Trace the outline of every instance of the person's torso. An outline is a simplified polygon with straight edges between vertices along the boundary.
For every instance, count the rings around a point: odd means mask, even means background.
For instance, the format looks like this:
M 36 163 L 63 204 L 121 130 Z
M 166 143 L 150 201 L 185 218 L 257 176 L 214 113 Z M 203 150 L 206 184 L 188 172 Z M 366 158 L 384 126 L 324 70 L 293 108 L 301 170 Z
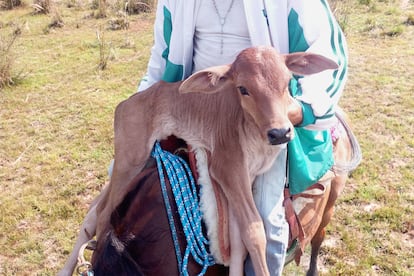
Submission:
M 193 73 L 211 66 L 226 64 L 233 62 L 239 52 L 244 49 L 251 46 L 251 41 L 249 35 L 244 8 L 242 0 L 202 0 L 197 15 L 195 26 L 193 64 Z

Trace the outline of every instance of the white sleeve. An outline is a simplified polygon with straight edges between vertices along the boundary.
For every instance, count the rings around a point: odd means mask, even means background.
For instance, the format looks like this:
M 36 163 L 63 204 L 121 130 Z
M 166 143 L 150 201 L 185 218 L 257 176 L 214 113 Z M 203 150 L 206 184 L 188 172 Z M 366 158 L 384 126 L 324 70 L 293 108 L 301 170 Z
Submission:
M 347 75 L 347 68 L 348 62 L 346 41 L 344 36 L 330 9 L 326 0 L 291 0 L 291 6 L 292 10 L 297 14 L 297 20 L 289 21 L 289 31 L 290 43 L 295 45 L 289 45 L 290 51 L 306 51 L 322 55 L 335 61 L 340 67 L 335 70 L 327 70 L 317 74 L 297 78 L 298 89 L 300 92 L 296 94 L 296 99 L 302 104 L 303 116 L 304 120 L 301 126 L 311 129 L 328 129 L 336 120 L 334 116 L 335 109 L 342 94 Z M 296 50 L 296 44 L 300 45 Z
M 144 90 L 155 83 L 161 80 L 163 74 L 165 70 L 166 64 L 166 59 L 162 57 L 164 52 L 167 48 L 167 44 L 165 40 L 165 33 L 164 26 L 165 22 L 170 19 L 164 17 L 167 11 L 169 14 L 168 0 L 159 0 L 157 4 L 156 16 L 154 26 L 154 43 L 151 49 L 150 57 L 147 68 L 147 71 L 145 75 L 141 80 L 138 87 L 138 92 Z

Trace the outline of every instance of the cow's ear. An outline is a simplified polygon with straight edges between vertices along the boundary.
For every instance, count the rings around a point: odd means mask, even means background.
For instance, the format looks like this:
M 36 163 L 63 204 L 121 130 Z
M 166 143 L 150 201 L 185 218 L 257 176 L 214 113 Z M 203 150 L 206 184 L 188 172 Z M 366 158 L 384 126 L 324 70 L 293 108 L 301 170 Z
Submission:
M 301 52 L 286 54 L 285 57 L 285 63 L 289 70 L 295 74 L 300 75 L 308 75 L 318 73 L 325 70 L 332 69 L 338 69 L 338 64 L 330 59 L 320 55 L 316 54 Z
M 221 66 L 217 66 L 208 68 L 195 73 L 188 78 L 180 85 L 179 90 L 180 93 L 189 93 L 193 92 L 210 93 L 215 93 L 219 91 L 229 80 L 227 73 L 230 69 L 230 65 L 223 65 Z

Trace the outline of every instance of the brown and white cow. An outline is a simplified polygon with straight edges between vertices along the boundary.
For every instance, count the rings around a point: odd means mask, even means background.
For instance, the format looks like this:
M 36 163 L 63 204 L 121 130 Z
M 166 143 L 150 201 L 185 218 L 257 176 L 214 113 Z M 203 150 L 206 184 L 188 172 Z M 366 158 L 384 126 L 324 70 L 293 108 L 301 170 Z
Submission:
M 196 73 L 183 82 L 171 83 L 160 81 L 148 89 L 132 96 L 118 105 L 115 114 L 115 160 L 113 174 L 109 185 L 101 194 L 89 211 L 83 225 L 72 255 L 60 275 L 69 275 L 76 263 L 76 253 L 82 244 L 90 239 L 96 232 L 98 239 L 110 230 L 109 218 L 113 210 L 124 197 L 126 185 L 140 172 L 149 157 L 155 141 L 174 135 L 184 139 L 191 147 L 204 149 L 210 153 L 212 162 L 209 166 L 210 177 L 218 183 L 228 203 L 230 234 L 230 258 L 229 262 L 231 275 L 242 275 L 244 258 L 249 252 L 257 275 L 269 275 L 265 254 L 266 239 L 262 222 L 253 200 L 251 186 L 256 176 L 268 170 L 280 150 L 279 145 L 285 144 L 293 138 L 293 125 L 289 110 L 293 103 L 288 87 L 292 72 L 298 75 L 307 75 L 338 67 L 334 62 L 319 55 L 308 53 L 279 54 L 276 50 L 270 47 L 252 47 L 241 52 L 233 64 L 210 68 Z

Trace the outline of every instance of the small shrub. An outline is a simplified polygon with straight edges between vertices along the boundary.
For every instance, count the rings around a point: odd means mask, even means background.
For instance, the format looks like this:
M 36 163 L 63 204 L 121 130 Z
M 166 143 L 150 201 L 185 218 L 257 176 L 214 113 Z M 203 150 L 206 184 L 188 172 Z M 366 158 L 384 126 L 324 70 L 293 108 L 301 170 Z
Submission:
M 51 10 L 51 5 L 50 0 L 34 0 L 32 6 L 34 9 L 34 13 L 37 14 L 48 14 Z
M 365 22 L 365 28 L 362 30 L 365 32 L 372 32 L 379 29 L 382 29 L 382 27 L 376 20 L 372 18 L 368 18 Z
M 383 31 L 383 35 L 393 37 L 401 35 L 404 31 L 404 27 L 400 25 L 393 27 L 392 29 L 384 32 Z
M 91 3 L 90 8 L 94 10 L 99 8 L 99 0 L 92 0 Z
M 386 15 L 390 16 L 395 15 L 399 15 L 400 13 L 400 8 L 398 7 L 392 7 L 388 9 L 383 13 Z
M 98 11 L 95 16 L 97 18 L 103 18 L 107 17 L 107 5 L 106 0 L 99 0 L 98 3 Z
M 20 74 L 15 75 L 13 72 L 13 66 L 15 59 L 15 55 L 12 51 L 13 49 L 13 45 L 16 40 L 21 34 L 21 29 L 18 25 L 14 30 L 10 36 L 9 39 L 0 37 L 0 89 L 6 86 L 10 86 L 16 83 L 14 82 L 20 78 Z
M 349 7 L 342 2 L 343 1 L 336 0 L 332 0 L 329 2 L 333 13 L 337 21 L 343 32 L 347 33 L 346 32 L 348 28 L 349 22 L 349 16 L 350 12 Z
M 52 20 L 50 24 L 47 26 L 50 28 L 60 28 L 64 26 L 64 23 L 62 18 L 59 12 L 55 9 L 53 13 Z
M 126 3 L 124 4 L 125 8 L 126 11 L 131 14 L 138 14 L 144 12 L 150 12 L 153 10 L 154 6 L 154 1 L 152 0 L 129 0 L 124 2 Z
M 116 18 L 111 18 L 108 22 L 108 29 L 113 30 L 119 30 L 123 29 L 125 30 L 129 28 L 129 23 L 128 16 L 126 13 L 122 12 L 118 12 Z
M 14 9 L 12 8 L 20 6 L 22 5 L 22 1 L 18 0 L 1 0 L 0 3 L 0 9 Z
M 80 5 L 80 3 L 76 0 L 68 0 L 66 3 L 66 7 L 69 8 L 79 7 Z
M 407 18 L 407 20 L 403 23 L 406 25 L 414 25 L 414 14 L 410 14 Z
M 373 2 L 371 0 L 359 0 L 359 4 L 364 5 L 370 6 L 369 5 Z
M 379 3 L 381 2 L 377 0 L 378 1 L 370 1 L 370 4 L 366 6 L 368 7 L 367 12 L 372 13 L 386 13 L 386 9 L 384 8 L 383 4 Z
M 98 19 L 99 18 L 105 18 L 107 15 L 107 1 L 105 0 L 92 0 L 91 5 L 91 9 L 96 10 L 98 10 L 97 11 L 93 13 L 93 17 Z
M 102 28 L 96 31 L 96 32 L 99 48 L 99 55 L 98 70 L 104 70 L 107 68 L 107 64 L 109 59 L 110 54 L 109 45 L 106 43 L 104 33 L 102 30 Z

